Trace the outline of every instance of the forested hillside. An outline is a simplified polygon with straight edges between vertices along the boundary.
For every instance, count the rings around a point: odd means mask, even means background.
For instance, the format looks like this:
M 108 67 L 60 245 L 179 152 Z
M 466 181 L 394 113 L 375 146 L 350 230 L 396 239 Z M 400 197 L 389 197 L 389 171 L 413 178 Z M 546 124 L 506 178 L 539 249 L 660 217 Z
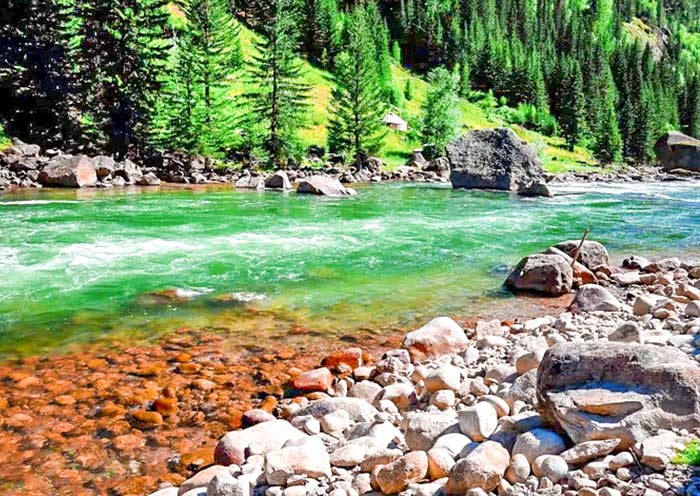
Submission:
M 700 5 L 689 0 L 396 0 L 353 2 L 338 0 L 40 0 L 18 0 L 0 10 L 0 118 L 7 134 L 47 146 L 141 157 L 178 150 L 234 160 L 256 157 L 275 164 L 301 160 L 312 146 L 343 155 L 349 163 L 374 154 L 399 161 L 414 145 L 427 144 L 437 151 L 466 128 L 505 124 L 520 125 L 521 134 L 535 133 L 545 147 L 564 142 L 578 160 L 586 160 L 586 149 L 601 162 L 648 162 L 654 140 L 665 130 L 676 129 L 700 136 Z M 381 119 L 390 111 L 409 121 L 408 133 L 388 131 Z

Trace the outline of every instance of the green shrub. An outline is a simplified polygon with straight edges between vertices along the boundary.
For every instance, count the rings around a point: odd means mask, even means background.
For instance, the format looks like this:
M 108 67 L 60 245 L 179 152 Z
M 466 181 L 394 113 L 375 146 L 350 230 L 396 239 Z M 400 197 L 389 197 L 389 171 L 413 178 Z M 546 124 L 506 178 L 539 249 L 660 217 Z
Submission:
M 673 460 L 673 463 L 678 464 L 685 464 L 695 466 L 700 466 L 700 441 L 691 441 L 685 448 L 683 451 L 679 452 Z

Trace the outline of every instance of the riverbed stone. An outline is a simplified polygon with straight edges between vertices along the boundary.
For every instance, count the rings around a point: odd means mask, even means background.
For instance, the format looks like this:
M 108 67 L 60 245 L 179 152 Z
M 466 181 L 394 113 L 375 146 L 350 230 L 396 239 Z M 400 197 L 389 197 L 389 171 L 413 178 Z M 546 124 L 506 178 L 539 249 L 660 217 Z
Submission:
M 508 468 L 510 460 L 510 454 L 502 445 L 493 441 L 485 441 L 478 446 L 465 457 L 457 461 L 451 471 L 445 490 L 447 495 L 462 495 L 470 489 L 479 488 L 490 492 L 496 487 Z
M 222 472 L 214 476 L 207 486 L 206 496 L 251 496 L 252 493 L 250 483 L 244 478 L 235 479 L 230 473 Z
M 317 436 L 288 441 L 282 448 L 268 452 L 265 459 L 265 477 L 270 485 L 286 485 L 288 480 L 293 476 L 304 475 L 311 478 L 330 477 L 331 471 L 330 458 L 322 441 Z
M 454 457 L 452 455 L 448 450 L 441 448 L 434 448 L 427 452 L 428 458 L 428 473 L 430 480 L 437 480 L 446 477 L 448 477 L 451 470 L 455 463 Z
M 536 194 L 550 196 L 544 180 L 542 167 L 533 148 L 521 140 L 514 131 L 508 128 L 473 130 L 448 144 L 446 152 L 451 171 L 450 178 L 453 188 L 480 189 L 490 189 L 521 192 L 527 195 Z
M 445 389 L 456 391 L 460 390 L 461 380 L 461 373 L 459 368 L 452 365 L 446 364 L 435 370 L 433 370 L 425 377 L 424 382 L 427 393 L 431 393 Z
M 302 392 L 327 391 L 333 386 L 333 376 L 328 368 L 323 367 L 317 369 L 311 370 L 303 373 L 290 381 L 290 386 L 295 389 Z
M 228 466 L 218 465 L 213 465 L 198 472 L 183 482 L 178 489 L 178 495 L 181 496 L 191 490 L 198 488 L 204 488 L 204 492 L 206 493 L 206 487 L 216 475 L 220 474 L 231 475 Z
M 567 476 L 569 469 L 569 467 L 565 459 L 560 456 L 554 455 L 545 455 L 539 465 L 539 470 L 542 477 L 545 477 L 556 484 Z
M 549 296 L 559 296 L 570 292 L 573 285 L 573 270 L 560 255 L 535 254 L 522 259 L 506 280 L 506 286 L 512 290 L 538 293 Z
M 610 265 L 610 259 L 609 254 L 604 245 L 596 241 L 590 240 L 585 240 L 582 245 L 580 240 L 567 240 L 554 246 L 573 258 L 580 246 L 579 254 L 577 260 L 587 267 L 588 269 L 593 270 L 602 265 Z
M 564 429 L 575 443 L 594 440 L 621 439 L 619 449 L 624 449 L 651 436 L 659 429 L 685 428 L 690 429 L 700 426 L 700 366 L 684 353 L 672 347 L 597 341 L 593 342 L 563 343 L 548 350 L 539 369 L 537 394 L 540 412 L 547 421 Z
M 607 439 L 605 440 L 596 440 L 580 443 L 569 449 L 559 454 L 568 464 L 576 466 L 584 464 L 590 461 L 595 460 L 611 453 L 621 444 L 621 439 Z
M 446 434 L 456 433 L 460 432 L 457 415 L 454 411 L 447 411 L 445 412 L 411 412 L 406 415 L 402 423 L 402 427 L 407 445 L 412 450 L 428 451 L 432 448 L 438 438 Z
M 265 180 L 265 187 L 271 189 L 292 190 L 292 185 L 286 172 L 287 171 L 279 170 L 273 174 Z
M 307 435 L 284 420 L 273 420 L 255 425 L 246 429 L 230 432 L 223 436 L 217 445 L 215 451 L 215 461 L 221 465 L 242 464 L 247 457 L 246 453 L 265 454 L 272 450 L 281 448 L 288 441 L 307 437 Z
M 439 317 L 434 319 L 421 328 L 407 334 L 403 342 L 403 346 L 409 353 L 412 361 L 415 363 L 428 359 L 435 358 L 447 354 L 458 353 L 466 349 L 469 345 L 469 341 L 461 327 L 455 321 L 448 317 Z
M 606 312 L 611 312 L 620 311 L 624 306 L 612 293 L 605 288 L 597 284 L 586 284 L 579 288 L 569 309 L 574 313 L 599 311 Z
M 460 431 L 471 439 L 478 442 L 485 440 L 493 434 L 498 424 L 498 415 L 494 406 L 488 402 L 480 402 L 473 406 L 465 408 L 458 413 Z
M 410 483 L 419 481 L 427 475 L 428 469 L 428 457 L 425 451 L 413 451 L 391 463 L 379 466 L 373 471 L 374 478 L 384 494 L 395 494 L 400 492 L 407 488 Z
M 538 457 L 544 455 L 558 455 L 566 449 L 566 444 L 563 438 L 558 434 L 552 430 L 541 428 L 536 428 L 517 436 L 512 452 L 513 455 L 518 454 L 523 454 L 532 465 Z
M 512 456 L 508 468 L 505 473 L 505 477 L 511 484 L 524 483 L 530 475 L 531 471 L 530 463 L 524 454 L 519 453 Z
M 294 413 L 292 417 L 303 416 L 309 415 L 317 419 L 319 419 L 328 414 L 337 410 L 345 410 L 349 415 L 353 422 L 364 422 L 373 420 L 379 412 L 374 407 L 363 400 L 358 398 L 340 397 L 333 397 L 314 401 L 307 406 Z

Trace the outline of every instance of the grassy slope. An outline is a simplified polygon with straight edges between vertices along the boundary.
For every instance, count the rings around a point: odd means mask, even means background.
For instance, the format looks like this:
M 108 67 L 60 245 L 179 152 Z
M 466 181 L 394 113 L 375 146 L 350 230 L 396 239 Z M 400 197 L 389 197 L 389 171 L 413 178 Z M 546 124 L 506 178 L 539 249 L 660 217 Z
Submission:
M 325 145 L 327 134 L 326 125 L 329 118 L 329 107 L 333 82 L 330 74 L 304 61 L 304 80 L 311 88 L 310 101 L 311 105 L 306 127 L 299 132 L 304 145 Z M 559 138 L 551 138 L 517 126 L 512 126 L 519 135 L 534 146 L 548 171 L 557 172 L 572 170 L 587 170 L 597 165 L 588 150 L 578 148 L 573 153 L 565 148 L 563 140 Z M 428 83 L 396 64 L 393 68 L 394 81 L 397 87 L 403 89 L 410 78 L 413 91 L 413 99 L 404 102 L 401 114 L 409 123 L 417 122 L 421 106 L 427 94 Z M 389 167 L 396 167 L 405 163 L 412 150 L 420 147 L 420 143 L 409 139 L 406 134 L 389 130 L 385 145 L 379 154 Z M 501 126 L 502 122 L 495 118 L 489 118 L 479 106 L 462 99 L 460 105 L 463 131 Z M 242 26 L 241 41 L 244 57 L 248 59 L 257 52 L 253 42 L 258 35 Z M 238 83 L 233 90 L 233 94 L 239 94 L 245 89 Z

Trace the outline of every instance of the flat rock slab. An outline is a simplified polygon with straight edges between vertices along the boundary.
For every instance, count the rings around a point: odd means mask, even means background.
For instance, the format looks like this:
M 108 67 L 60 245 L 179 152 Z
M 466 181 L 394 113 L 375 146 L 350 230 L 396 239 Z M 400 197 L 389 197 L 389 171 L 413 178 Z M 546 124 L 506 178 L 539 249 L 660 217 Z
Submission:
M 674 348 L 640 344 L 596 341 L 560 344 L 548 350 L 538 370 L 537 394 L 540 413 L 551 425 L 559 425 L 576 443 L 617 438 L 621 440 L 619 448 L 625 449 L 655 434 L 661 429 L 685 428 L 691 430 L 700 426 L 700 366 L 684 353 Z

